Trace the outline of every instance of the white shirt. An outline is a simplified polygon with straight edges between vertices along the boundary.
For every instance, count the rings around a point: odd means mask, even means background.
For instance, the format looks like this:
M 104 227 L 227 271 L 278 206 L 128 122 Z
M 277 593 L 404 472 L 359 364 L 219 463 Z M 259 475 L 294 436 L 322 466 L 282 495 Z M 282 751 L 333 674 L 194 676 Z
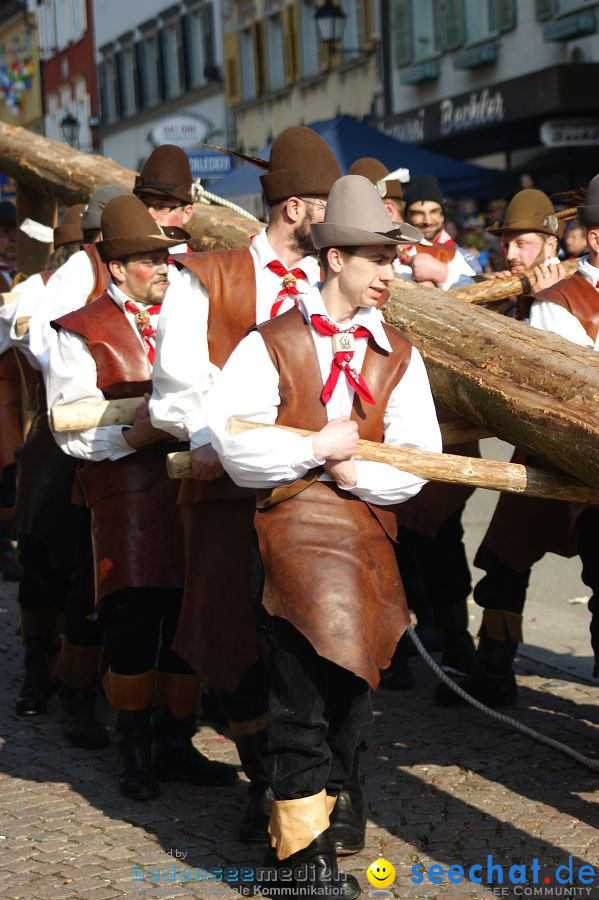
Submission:
M 97 371 L 95 363 L 82 337 L 61 328 L 51 349 L 46 384 L 48 407 L 73 402 L 87 402 L 105 400 L 97 384 Z M 122 426 L 101 426 L 88 430 L 75 432 L 55 433 L 55 439 L 63 451 L 69 455 L 85 460 L 101 461 L 105 459 L 117 460 L 136 451 L 124 439 Z M 124 309 L 125 302 L 131 299 L 126 295 L 111 281 L 107 292 L 122 311 L 143 348 L 143 343 L 135 321 L 135 314 Z M 153 328 L 157 326 L 159 314 L 153 314 L 150 318 Z M 147 309 L 149 305 L 132 300 L 141 311 Z M 151 367 L 148 360 L 146 377 L 151 378 Z
M 153 392 L 150 404 L 150 412 L 153 424 L 182 440 L 190 439 L 192 450 L 210 442 L 204 416 L 204 405 L 207 394 L 218 377 L 220 370 L 210 362 L 208 353 L 207 330 L 209 308 L 209 294 L 195 275 L 188 277 L 189 290 L 168 293 L 163 304 L 157 336 L 157 346 L 153 375 Z M 279 259 L 268 241 L 267 232 L 263 231 L 254 238 L 249 248 L 255 270 L 256 320 L 258 324 L 269 319 L 272 306 L 282 287 L 282 279 L 267 268 L 269 263 Z M 307 275 L 307 280 L 298 279 L 296 287 L 301 294 L 317 283 L 320 270 L 316 257 L 309 256 L 296 263 Z M 293 306 L 293 296 L 283 301 L 279 313 L 285 312 Z M 240 285 L 238 290 L 243 291 L 245 286 Z
M 550 301 L 535 300 L 532 304 L 530 314 L 530 323 L 533 327 L 556 334 L 571 342 L 599 350 L 599 334 L 595 342 L 591 339 L 578 319 L 566 309 Z M 591 265 L 587 256 L 582 256 L 578 265 L 578 274 L 582 275 L 596 290 L 599 279 L 599 269 Z
M 445 291 L 449 290 L 462 276 L 474 277 L 476 274 L 457 247 L 453 257 L 447 264 L 448 270 L 448 275 L 444 282 L 437 285 L 438 288 Z M 404 279 L 413 280 L 412 275 L 412 270 L 410 266 L 397 259 L 394 262 L 394 268 L 397 276 Z M 414 256 L 418 252 L 415 246 L 405 252 L 405 256 Z M 420 242 L 428 246 L 433 246 L 432 242 L 424 239 Z
M 30 341 L 29 324 L 32 315 L 42 301 L 46 287 L 40 274 L 35 274 L 19 284 L 15 290 L 17 297 L 10 323 L 9 335 L 10 343 L 25 355 L 30 365 L 35 369 L 39 370 L 40 366 L 36 358 L 30 351 Z
M 18 304 L 19 292 L 21 285 L 18 285 L 14 292 L 14 296 L 11 301 L 0 306 L 0 355 L 11 349 L 12 344 L 10 336 Z M 22 282 L 23 287 L 28 282 Z
M 269 424 L 275 423 L 280 402 L 278 372 L 273 364 L 260 333 L 252 332 L 237 347 L 225 365 L 205 404 L 205 415 L 213 445 L 219 454 L 226 470 L 238 485 L 253 488 L 267 488 L 279 483 L 293 482 L 324 461 L 314 457 L 311 437 L 305 438 L 281 430 L 261 429 L 232 437 L 227 430 L 228 418 L 234 416 Z M 410 362 L 403 377 L 392 393 L 384 417 L 384 443 L 441 453 L 441 437 L 427 375 L 420 353 L 412 347 Z M 402 502 L 419 492 L 425 481 L 385 463 L 356 461 L 357 484 L 348 491 L 366 501 L 386 505 Z M 328 420 L 351 414 L 354 392 L 342 372 L 326 409 Z M 376 309 L 360 309 L 350 324 L 365 325 L 381 348 L 392 351 L 384 331 L 382 314 Z M 323 386 L 328 378 L 333 357 L 332 339 L 311 330 L 316 349 Z M 312 314 L 327 314 L 319 289 L 315 288 L 301 298 L 299 306 L 307 321 Z M 357 339 L 351 367 L 361 371 L 367 346 L 367 340 Z M 330 480 L 329 475 L 323 475 L 320 480 Z

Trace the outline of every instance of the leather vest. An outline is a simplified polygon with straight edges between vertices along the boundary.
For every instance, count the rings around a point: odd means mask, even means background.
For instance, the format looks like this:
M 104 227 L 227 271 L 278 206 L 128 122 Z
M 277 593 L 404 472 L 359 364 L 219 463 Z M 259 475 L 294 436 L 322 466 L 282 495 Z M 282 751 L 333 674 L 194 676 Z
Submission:
M 110 273 L 107 266 L 101 259 L 96 244 L 85 244 L 83 249 L 88 257 L 92 270 L 94 278 L 94 283 L 91 291 L 85 302 L 89 303 L 98 298 L 107 291 L 110 281 Z
M 534 300 L 553 303 L 564 308 L 577 318 L 591 339 L 595 341 L 599 332 L 599 292 L 581 274 L 577 273 L 536 294 Z
M 322 390 L 322 378 L 310 325 L 298 309 L 294 309 L 258 327 L 272 361 L 279 374 L 279 393 L 281 398 L 276 423 L 318 432 L 327 422 L 326 410 L 320 398 Z M 384 416 L 391 393 L 403 376 L 409 363 L 412 349 L 410 343 L 392 327 L 384 325 L 384 330 L 393 350 L 391 354 L 379 347 L 374 340 L 369 339 L 361 373 L 376 401 L 375 405 L 363 404 L 358 395 L 354 395 L 351 418 L 358 423 L 359 438 L 382 443 L 384 436 Z M 258 502 L 260 506 L 268 507 L 270 491 L 258 491 Z
M 199 278 L 210 298 L 208 322 L 208 344 L 210 361 L 221 369 L 237 345 L 255 324 L 256 298 L 256 278 L 254 264 L 250 251 L 246 248 L 206 253 L 177 254 L 172 257 L 175 263 L 182 265 Z

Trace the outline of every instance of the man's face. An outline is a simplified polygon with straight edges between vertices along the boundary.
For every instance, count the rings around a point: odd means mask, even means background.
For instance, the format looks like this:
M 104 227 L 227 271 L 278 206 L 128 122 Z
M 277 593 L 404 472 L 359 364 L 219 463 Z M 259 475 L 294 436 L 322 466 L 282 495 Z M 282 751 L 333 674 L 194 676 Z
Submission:
M 315 248 L 312 239 L 310 224 L 318 224 L 323 222 L 326 209 L 326 199 L 314 197 L 298 198 L 303 205 L 304 210 L 303 215 L 293 230 L 292 239 L 290 249 L 301 253 L 304 255 L 311 255 L 315 253 Z
M 396 257 L 396 249 L 394 245 L 375 245 L 359 247 L 353 255 L 342 255 L 343 266 L 339 276 L 339 287 L 342 294 L 350 301 L 352 306 L 366 308 L 377 307 L 383 299 L 382 295 L 394 277 L 393 261 Z
M 545 239 L 545 235 L 532 232 L 508 231 L 502 233 L 502 245 L 504 249 L 507 262 L 512 273 L 516 274 L 530 268 L 539 265 L 556 254 L 554 242 Z
M 154 219 L 161 227 L 166 226 L 174 226 L 182 228 L 190 221 L 193 213 L 193 209 L 192 205 L 183 203 L 175 198 L 170 198 L 160 199 L 153 196 L 147 195 L 139 197 Z
M 8 225 L 0 225 L 0 260 L 9 264 L 16 264 L 17 256 L 17 231 L 16 227 Z
M 586 233 L 584 228 L 581 225 L 568 229 L 564 238 L 564 243 L 567 251 L 570 256 L 577 257 L 585 253 L 587 249 Z
M 152 252 L 137 254 L 123 261 L 114 261 L 109 264 L 110 269 L 117 285 L 122 291 L 133 299 L 143 303 L 154 305 L 162 303 L 168 286 L 168 250 L 158 250 Z
M 418 228 L 427 240 L 431 241 L 442 231 L 444 224 L 444 215 L 442 207 L 435 201 L 418 201 L 410 204 L 406 211 L 406 219 L 408 223 Z

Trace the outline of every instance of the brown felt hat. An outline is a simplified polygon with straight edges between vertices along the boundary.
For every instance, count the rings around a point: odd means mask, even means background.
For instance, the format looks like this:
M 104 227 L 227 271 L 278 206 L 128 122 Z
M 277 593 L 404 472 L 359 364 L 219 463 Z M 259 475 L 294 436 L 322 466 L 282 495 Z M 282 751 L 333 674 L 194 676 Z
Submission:
M 577 208 L 579 222 L 586 227 L 591 227 L 599 225 L 599 175 L 595 175 L 590 181 L 586 192 L 584 204 Z
M 148 158 L 140 173 L 136 178 L 133 193 L 138 196 L 156 197 L 165 200 L 172 199 L 187 204 L 192 203 L 191 189 L 192 181 L 192 175 L 188 155 L 179 147 L 174 145 L 166 144 L 156 148 Z
M 517 193 L 507 206 L 503 222 L 492 225 L 486 230 L 490 233 L 497 234 L 507 231 L 515 231 L 539 233 L 561 238 L 564 230 L 564 222 L 558 219 L 550 199 L 545 193 L 537 189 L 524 189 Z
M 82 215 L 86 207 L 84 204 L 78 204 L 67 209 L 61 218 L 60 223 L 53 231 L 53 238 L 54 250 L 67 243 L 78 242 L 83 243 Z
M 177 245 L 181 241 L 166 236 L 139 198 L 131 194 L 117 197 L 109 201 L 102 214 L 101 225 L 103 240 L 96 245 L 102 259 L 106 263 L 112 260 L 124 259 L 135 254 L 167 249 Z
M 367 157 L 356 160 L 350 167 L 347 174 L 361 175 L 369 179 L 377 188 L 381 197 L 386 198 L 399 200 L 403 199 L 403 188 L 400 180 L 385 180 L 386 176 L 389 175 L 389 170 L 378 159 Z
M 342 174 L 334 154 L 320 136 L 312 129 L 302 126 L 293 126 L 283 131 L 273 142 L 270 156 L 269 171 L 260 178 L 266 202 L 270 206 L 294 196 L 298 197 L 307 196 L 327 197 L 334 183 Z
M 310 225 L 314 246 L 318 249 L 328 247 L 361 246 L 387 244 L 416 244 L 421 242 L 423 236 L 419 230 L 406 223 L 399 225 L 393 223 L 378 192 L 370 180 L 361 175 L 346 175 L 336 181 L 330 192 L 324 222 Z M 358 227 L 353 223 L 360 223 Z

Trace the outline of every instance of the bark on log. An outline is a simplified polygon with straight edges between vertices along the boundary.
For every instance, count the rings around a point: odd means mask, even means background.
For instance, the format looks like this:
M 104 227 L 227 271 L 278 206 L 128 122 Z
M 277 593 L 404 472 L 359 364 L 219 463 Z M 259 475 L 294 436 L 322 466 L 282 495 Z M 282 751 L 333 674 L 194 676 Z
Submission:
M 595 352 L 486 309 L 470 306 L 444 292 L 396 279 L 390 287 L 390 298 L 382 310 L 387 322 L 404 334 L 423 353 L 435 398 L 445 406 L 503 439 L 520 446 L 584 482 L 599 488 L 599 358 Z
M 67 206 L 85 202 L 97 187 L 110 183 L 120 184 L 128 190 L 133 189 L 135 173 L 104 157 L 80 152 L 63 143 L 53 141 L 19 127 L 0 123 L 0 172 L 12 177 L 20 184 L 54 199 Z M 195 248 L 199 250 L 223 249 L 247 245 L 249 236 L 256 233 L 259 226 L 231 210 L 198 202 L 194 206 L 194 217 L 189 228 Z
M 21 182 L 17 182 L 17 223 L 18 227 L 26 218 L 32 218 L 37 221 L 54 229 L 57 221 L 57 202 L 45 193 L 29 188 Z M 19 271 L 29 276 L 47 268 L 50 255 L 51 245 L 32 239 L 19 229 L 17 238 L 18 244 L 17 254 Z
M 440 454 L 399 447 L 358 439 L 356 459 L 386 463 L 395 467 L 431 481 L 464 485 L 541 498 L 562 500 L 584 503 L 599 503 L 599 491 L 559 474 L 517 464 L 446 454 Z M 167 472 L 172 479 L 191 477 L 191 464 L 189 451 L 170 453 L 167 458 Z M 304 436 L 309 436 L 315 432 L 284 426 L 272 426 L 231 417 L 229 421 L 229 432 L 234 435 L 259 428 L 277 427 Z
M 507 279 L 490 279 L 484 282 L 479 282 L 470 286 L 451 289 L 446 292 L 450 295 L 474 304 L 493 303 L 514 296 L 531 293 L 536 285 L 536 276 L 533 269 L 528 269 Z M 565 260 L 562 264 L 567 277 L 573 274 L 577 271 L 579 259 Z

